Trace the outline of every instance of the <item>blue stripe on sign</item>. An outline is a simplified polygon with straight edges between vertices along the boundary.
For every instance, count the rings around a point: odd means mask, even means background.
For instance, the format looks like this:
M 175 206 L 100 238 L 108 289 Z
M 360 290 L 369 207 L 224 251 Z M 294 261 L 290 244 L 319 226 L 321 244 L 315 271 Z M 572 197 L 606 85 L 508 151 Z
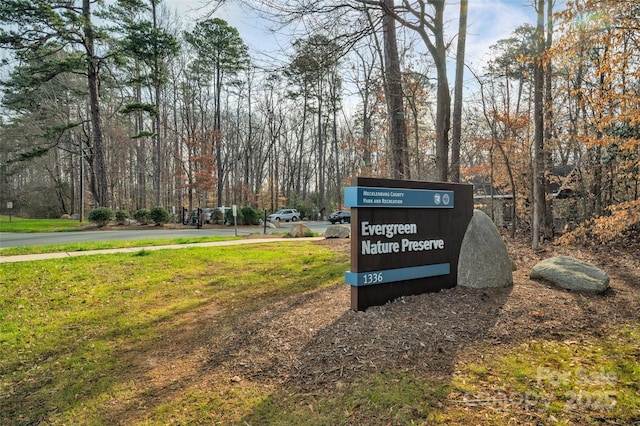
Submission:
M 384 270 L 359 273 L 351 272 L 345 272 L 345 282 L 352 286 L 364 286 L 381 284 L 429 277 L 446 275 L 450 274 L 450 263 L 442 263 L 438 264 L 424 265 L 412 267 Z
M 405 188 L 364 187 L 344 187 L 345 207 L 352 207 L 402 208 L 454 208 L 454 191 L 450 190 L 413 189 Z

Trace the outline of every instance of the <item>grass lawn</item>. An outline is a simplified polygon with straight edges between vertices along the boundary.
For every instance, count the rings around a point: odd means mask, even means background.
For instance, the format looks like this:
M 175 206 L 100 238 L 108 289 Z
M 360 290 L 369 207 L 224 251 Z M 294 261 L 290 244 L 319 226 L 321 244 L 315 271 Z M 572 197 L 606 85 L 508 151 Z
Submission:
M 16 264 L 3 264 L 0 276 L 0 395 L 0 424 L 63 423 L 102 424 L 110 410 L 109 400 L 126 396 L 129 376 L 126 354 L 153 345 L 161 333 L 171 328 L 174 321 L 204 305 L 219 305 L 224 313 L 218 319 L 221 328 L 231 317 L 247 314 L 253 308 L 295 294 L 339 283 L 347 266 L 345 256 L 335 254 L 325 248 L 301 242 L 287 243 L 217 248 L 193 248 L 171 251 L 141 251 L 134 254 L 103 255 Z M 171 415 L 159 413 L 159 423 L 170 423 Z M 202 401 L 194 401 L 186 410 L 197 410 Z
M 343 272 L 348 269 L 348 255 L 311 242 L 295 241 L 219 248 L 193 248 L 81 257 L 0 265 L 0 424 L 238 424 L 244 425 L 457 424 L 545 424 L 556 421 L 560 424 L 631 424 L 640 421 L 639 323 L 621 324 L 618 331 L 574 342 L 541 338 L 513 346 L 494 347 L 489 341 L 476 350 L 488 355 L 482 362 L 457 361 L 450 375 L 443 377 L 408 368 L 391 368 L 381 364 L 354 379 L 316 387 L 297 385 L 291 377 L 278 375 L 279 366 L 270 364 L 266 346 L 254 347 L 262 335 L 267 342 L 282 341 L 281 356 L 306 350 L 295 346 L 296 332 L 311 332 L 311 317 L 286 326 L 289 311 L 300 308 L 317 310 L 317 320 L 328 306 L 304 307 L 310 297 L 343 288 Z M 253 376 L 242 376 L 232 368 L 252 368 Z M 279 337 L 269 328 L 269 324 L 281 324 Z M 312 333 L 336 333 L 329 325 Z M 315 359 L 310 369 L 324 366 L 322 358 Z
M 239 239 L 242 237 L 220 236 L 207 236 L 208 237 L 172 238 L 160 238 L 137 240 L 108 241 L 96 242 L 42 245 L 20 247 L 0 248 L 0 256 L 7 256 L 61 252 L 84 251 L 105 249 L 168 245 L 223 241 Z M 28 233 L 43 232 L 83 231 L 83 228 L 89 223 L 60 219 L 28 219 L 12 217 L 10 222 L 8 216 L 0 215 L 0 232 Z
M 0 232 L 32 233 L 37 232 L 51 232 L 74 231 L 82 230 L 82 227 L 86 226 L 87 222 L 81 223 L 77 221 L 61 219 L 28 219 L 12 216 L 0 215 Z
M 2 248 L 0 250 L 0 256 L 6 256 L 34 254 L 99 250 L 117 248 L 133 248 L 137 247 L 200 243 L 209 242 L 226 241 L 242 239 L 242 237 L 224 236 L 208 236 L 203 237 L 148 239 L 138 240 L 120 240 L 96 242 L 57 244 Z

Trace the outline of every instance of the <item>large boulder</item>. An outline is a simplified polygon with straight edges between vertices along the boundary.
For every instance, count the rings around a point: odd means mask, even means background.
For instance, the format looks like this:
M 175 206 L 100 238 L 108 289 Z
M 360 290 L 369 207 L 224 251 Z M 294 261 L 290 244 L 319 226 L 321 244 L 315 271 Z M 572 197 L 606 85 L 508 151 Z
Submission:
M 544 280 L 565 289 L 597 293 L 601 293 L 607 290 L 609 287 L 610 278 L 604 271 L 590 264 L 568 256 L 558 256 L 543 260 L 534 266 L 530 272 L 530 278 L 537 280 Z
M 290 236 L 295 238 L 306 237 L 312 234 L 311 230 L 308 226 L 303 223 L 297 223 L 290 228 L 289 234 Z
M 326 229 L 324 234 L 325 238 L 350 238 L 350 225 L 329 225 Z
M 513 285 L 513 264 L 507 252 L 506 246 L 493 221 L 483 212 L 475 209 L 472 218 L 468 226 L 462 242 L 458 265 L 458 285 L 465 287 L 479 288 L 496 287 L 507 287 Z

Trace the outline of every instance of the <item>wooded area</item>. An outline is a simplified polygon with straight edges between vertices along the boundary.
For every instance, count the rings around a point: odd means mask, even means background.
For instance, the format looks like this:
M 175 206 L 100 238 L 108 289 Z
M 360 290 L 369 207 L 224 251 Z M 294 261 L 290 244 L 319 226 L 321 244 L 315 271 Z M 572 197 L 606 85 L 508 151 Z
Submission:
M 214 14 L 189 28 L 159 0 L 50 0 L 46 1 L 4 0 L 0 5 L 0 44 L 8 53 L 2 72 L 3 93 L 0 128 L 1 206 L 13 202 L 13 213 L 33 217 L 56 217 L 102 206 L 131 211 L 154 206 L 194 208 L 235 204 L 273 211 L 282 207 L 297 208 L 304 216 L 317 218 L 343 206 L 342 188 L 352 176 L 471 182 L 500 223 L 531 232 L 534 249 L 542 238 L 551 239 L 563 228 L 576 229 L 581 237 L 606 239 L 627 232 L 638 232 L 640 222 L 640 0 L 573 0 L 557 10 L 553 0 L 535 0 L 536 25 L 523 23 L 509 38 L 496 42 L 483 69 L 468 69 L 463 81 L 467 7 L 474 2 L 373 0 L 249 2 L 283 26 L 303 21 L 308 33 L 293 39 L 281 62 L 268 67 L 254 58 L 237 30 Z M 444 21 L 445 8 L 459 8 L 459 26 Z M 449 84 L 447 59 L 456 58 L 454 88 Z

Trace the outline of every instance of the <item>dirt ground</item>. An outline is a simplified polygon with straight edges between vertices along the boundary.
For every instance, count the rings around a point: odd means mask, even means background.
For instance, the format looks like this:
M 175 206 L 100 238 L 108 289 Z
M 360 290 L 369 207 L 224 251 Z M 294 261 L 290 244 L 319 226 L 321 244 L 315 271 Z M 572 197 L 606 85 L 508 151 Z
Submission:
M 162 335 L 162 345 L 123 354 L 136 374 L 135 381 L 146 390 L 144 401 L 128 404 L 114 403 L 113 420 L 117 422 L 140 415 L 139 407 L 161 403 L 189 388 L 207 391 L 223 381 L 230 383 L 250 382 L 269 389 L 285 388 L 294 393 L 318 394 L 378 371 L 414 371 L 437 380 L 450 380 L 459 363 L 478 362 L 501 348 L 509 348 L 537 338 L 586 343 L 591 338 L 603 336 L 620 325 L 640 322 L 640 251 L 638 246 L 584 248 L 547 245 L 538 254 L 531 251 L 528 241 L 508 240 L 509 252 L 516 266 L 513 287 L 504 289 L 472 289 L 457 287 L 437 293 L 406 297 L 361 313 L 350 310 L 350 288 L 343 284 L 287 299 L 247 315 L 237 316 L 231 323 L 218 321 L 219 306 L 213 304 L 183 317 Z M 531 267 L 540 260 L 559 254 L 569 255 L 591 263 L 607 272 L 611 278 L 611 289 L 601 296 L 570 292 L 528 279 Z M 346 239 L 329 239 L 317 242 L 348 255 L 350 241 Z

